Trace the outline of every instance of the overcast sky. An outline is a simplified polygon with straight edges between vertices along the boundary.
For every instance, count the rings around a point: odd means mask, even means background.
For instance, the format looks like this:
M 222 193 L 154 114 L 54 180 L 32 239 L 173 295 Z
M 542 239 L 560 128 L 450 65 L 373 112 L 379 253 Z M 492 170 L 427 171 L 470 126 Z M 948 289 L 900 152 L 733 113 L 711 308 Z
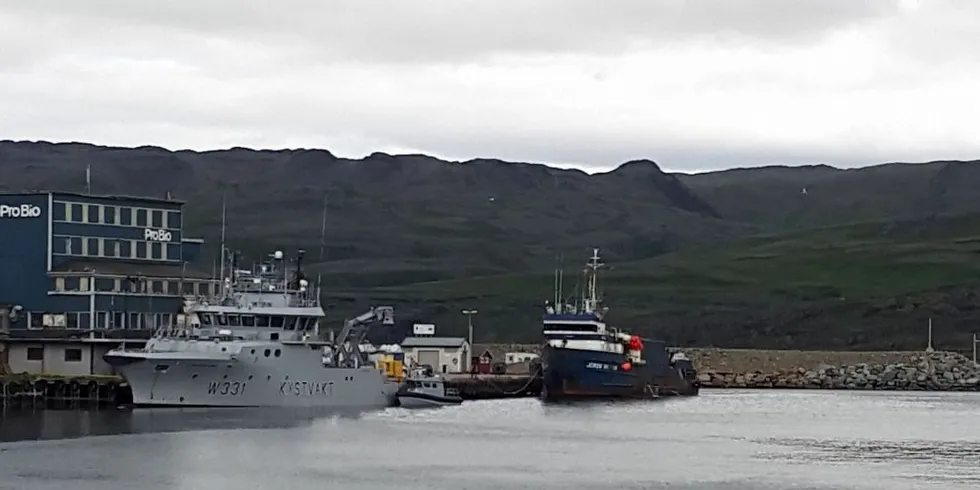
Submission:
M 606 169 L 629 159 L 650 158 L 670 170 L 687 171 L 770 164 L 826 163 L 839 166 L 858 166 L 889 161 L 980 158 L 980 53 L 980 1 L 972 0 L 635 0 L 169 0 L 0 0 L 0 139 L 79 141 L 128 146 L 152 144 L 174 149 L 321 147 L 341 156 L 358 157 L 374 152 L 422 152 L 456 160 L 480 157 L 570 165 L 590 170 Z

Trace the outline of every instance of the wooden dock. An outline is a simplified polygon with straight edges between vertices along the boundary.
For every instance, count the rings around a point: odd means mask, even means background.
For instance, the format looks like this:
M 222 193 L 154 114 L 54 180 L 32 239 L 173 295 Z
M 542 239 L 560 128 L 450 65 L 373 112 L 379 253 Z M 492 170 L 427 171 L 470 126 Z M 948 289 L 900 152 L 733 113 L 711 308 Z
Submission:
M 460 396 L 467 400 L 478 400 L 529 397 L 539 396 L 541 389 L 541 377 L 528 374 L 445 374 L 444 377 L 447 387 L 455 388 L 460 392 Z
M 129 388 L 120 377 L 91 375 L 85 376 L 76 376 L 45 374 L 23 375 L 0 375 L 0 407 L 96 407 L 109 406 L 113 407 L 131 400 L 131 394 Z

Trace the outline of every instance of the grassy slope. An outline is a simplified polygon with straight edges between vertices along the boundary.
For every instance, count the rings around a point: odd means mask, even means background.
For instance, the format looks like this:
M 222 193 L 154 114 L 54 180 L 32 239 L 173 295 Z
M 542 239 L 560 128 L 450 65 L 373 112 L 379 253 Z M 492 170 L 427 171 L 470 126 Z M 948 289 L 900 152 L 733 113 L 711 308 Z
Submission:
M 963 343 L 980 316 L 973 311 L 980 268 L 980 214 L 889 223 L 869 223 L 834 227 L 782 236 L 753 237 L 722 248 L 690 250 L 638 262 L 615 264 L 603 279 L 614 323 L 681 344 L 797 348 L 919 348 L 923 345 L 926 318 L 937 319 L 937 342 Z M 400 312 L 436 320 L 442 331 L 462 332 L 463 321 L 457 310 L 463 307 L 479 308 L 477 336 L 479 340 L 536 340 L 541 304 L 549 298 L 553 279 L 547 275 L 506 275 L 463 280 L 443 281 L 364 291 L 353 295 L 396 304 Z

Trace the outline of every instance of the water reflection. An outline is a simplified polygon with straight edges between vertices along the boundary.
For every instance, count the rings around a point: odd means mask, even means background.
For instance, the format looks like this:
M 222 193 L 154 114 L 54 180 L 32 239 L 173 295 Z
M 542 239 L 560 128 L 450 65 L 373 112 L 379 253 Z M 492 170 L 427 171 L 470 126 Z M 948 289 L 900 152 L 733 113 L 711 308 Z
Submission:
M 0 413 L 0 442 L 9 442 L 25 440 L 46 440 L 122 434 L 157 433 L 222 429 L 264 429 L 308 426 L 318 419 L 338 417 L 349 419 L 356 419 L 364 415 L 365 411 L 346 409 L 324 408 L 194 408 L 183 409 L 161 408 L 128 410 L 108 409 L 74 410 L 29 409 L 5 410 Z

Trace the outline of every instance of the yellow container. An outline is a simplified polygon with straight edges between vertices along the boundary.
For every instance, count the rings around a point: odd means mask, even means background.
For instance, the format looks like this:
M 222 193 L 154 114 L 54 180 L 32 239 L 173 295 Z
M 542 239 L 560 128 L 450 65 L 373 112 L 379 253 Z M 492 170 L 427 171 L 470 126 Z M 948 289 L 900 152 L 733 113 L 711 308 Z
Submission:
M 387 377 L 394 378 L 400 378 L 404 377 L 404 366 L 402 362 L 398 360 L 390 358 L 382 358 L 377 361 L 377 366 Z

